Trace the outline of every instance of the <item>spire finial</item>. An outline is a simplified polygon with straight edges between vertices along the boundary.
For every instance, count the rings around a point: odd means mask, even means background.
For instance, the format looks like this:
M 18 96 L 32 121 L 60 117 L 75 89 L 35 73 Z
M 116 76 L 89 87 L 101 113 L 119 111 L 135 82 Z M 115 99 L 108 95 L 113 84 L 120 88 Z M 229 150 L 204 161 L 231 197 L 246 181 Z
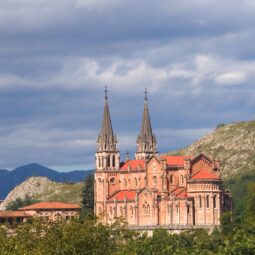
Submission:
M 145 87 L 144 95 L 145 93 L 145 101 L 147 101 L 147 97 L 148 93 L 147 89 Z
M 105 96 L 105 100 L 108 100 L 108 95 L 107 95 L 109 91 L 106 85 L 104 90 Z

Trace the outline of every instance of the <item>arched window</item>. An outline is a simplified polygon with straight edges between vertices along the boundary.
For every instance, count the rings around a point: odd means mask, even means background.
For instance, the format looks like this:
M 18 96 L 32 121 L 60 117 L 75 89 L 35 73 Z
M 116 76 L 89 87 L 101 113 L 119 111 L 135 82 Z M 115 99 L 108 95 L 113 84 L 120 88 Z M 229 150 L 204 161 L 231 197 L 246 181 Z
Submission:
M 171 206 L 169 205 L 168 204 L 167 209 L 168 214 L 171 214 Z
M 98 178 L 98 182 L 100 185 L 102 181 L 101 178 Z
M 134 178 L 134 185 L 137 186 L 138 185 L 137 178 Z
M 207 195 L 206 198 L 206 207 L 209 208 L 209 195 Z
M 115 167 L 115 156 L 113 154 L 112 161 L 112 166 Z
M 202 208 L 202 198 L 200 194 L 198 198 L 199 208 Z
M 154 175 L 153 180 L 154 184 L 157 184 L 157 177 L 155 176 Z
M 180 213 L 179 212 L 179 208 L 177 204 L 176 209 L 176 214 Z
M 170 183 L 173 184 L 174 182 L 174 176 L 172 175 L 170 175 Z
M 213 198 L 213 207 L 215 210 L 216 206 L 216 195 L 214 195 Z
M 110 167 L 110 156 L 108 156 L 107 159 L 107 167 Z
M 134 213 L 134 211 L 133 206 L 130 206 L 130 214 L 133 215 Z
M 150 208 L 149 203 L 148 205 L 147 203 L 143 205 L 143 212 L 145 215 L 149 215 L 150 213 Z
M 101 157 L 99 155 L 98 160 L 99 164 L 98 162 L 99 166 L 100 168 L 101 166 Z

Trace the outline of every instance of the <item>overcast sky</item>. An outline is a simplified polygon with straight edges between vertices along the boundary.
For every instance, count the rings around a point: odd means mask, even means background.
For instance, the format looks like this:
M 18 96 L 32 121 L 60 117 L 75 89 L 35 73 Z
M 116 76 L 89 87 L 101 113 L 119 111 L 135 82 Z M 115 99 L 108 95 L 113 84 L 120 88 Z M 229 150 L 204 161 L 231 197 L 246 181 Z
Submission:
M 136 148 L 136 138 L 140 129 L 143 106 L 143 93 L 145 86 L 149 92 L 149 106 L 153 129 L 157 137 L 159 153 L 184 147 L 210 131 L 218 124 L 255 119 L 255 0 L 175 0 L 139 0 L 0 0 L 0 168 L 11 169 L 21 165 L 36 162 L 60 170 L 88 169 L 94 167 L 95 142 L 100 128 L 104 101 L 103 89 L 107 84 L 109 91 L 109 102 L 113 126 L 119 141 L 119 148 L 123 154 L 128 150 L 133 154 Z

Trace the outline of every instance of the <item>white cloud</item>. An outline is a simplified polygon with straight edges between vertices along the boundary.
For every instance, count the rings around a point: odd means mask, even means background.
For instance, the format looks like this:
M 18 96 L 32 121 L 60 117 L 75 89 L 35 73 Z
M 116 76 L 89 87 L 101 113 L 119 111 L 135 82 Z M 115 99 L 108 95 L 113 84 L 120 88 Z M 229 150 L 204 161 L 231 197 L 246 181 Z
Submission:
M 220 84 L 221 85 L 238 85 L 244 83 L 247 79 L 247 74 L 242 72 L 226 72 L 228 73 L 224 73 L 217 76 L 215 78 L 216 83 Z

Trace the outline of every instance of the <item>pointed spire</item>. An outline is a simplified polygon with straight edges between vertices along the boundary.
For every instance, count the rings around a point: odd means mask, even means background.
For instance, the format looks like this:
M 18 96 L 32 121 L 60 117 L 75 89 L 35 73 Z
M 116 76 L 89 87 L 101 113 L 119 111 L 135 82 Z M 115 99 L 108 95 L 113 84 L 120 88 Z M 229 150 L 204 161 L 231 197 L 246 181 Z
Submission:
M 136 154 L 136 158 L 147 158 L 153 154 L 157 152 L 156 145 L 156 139 L 155 135 L 153 135 L 150 118 L 148 106 L 148 99 L 147 97 L 148 93 L 147 89 L 145 89 L 144 94 L 145 94 L 144 103 L 144 108 L 142 122 L 140 133 L 138 136 L 137 140 L 137 144 L 138 146 Z
M 116 146 L 117 140 L 115 135 L 114 135 L 112 126 L 109 108 L 108 101 L 108 94 L 107 96 L 108 90 L 106 86 L 104 91 L 105 93 L 105 102 L 103 116 L 100 134 L 99 134 L 97 142 L 102 151 L 103 150 L 116 150 Z

